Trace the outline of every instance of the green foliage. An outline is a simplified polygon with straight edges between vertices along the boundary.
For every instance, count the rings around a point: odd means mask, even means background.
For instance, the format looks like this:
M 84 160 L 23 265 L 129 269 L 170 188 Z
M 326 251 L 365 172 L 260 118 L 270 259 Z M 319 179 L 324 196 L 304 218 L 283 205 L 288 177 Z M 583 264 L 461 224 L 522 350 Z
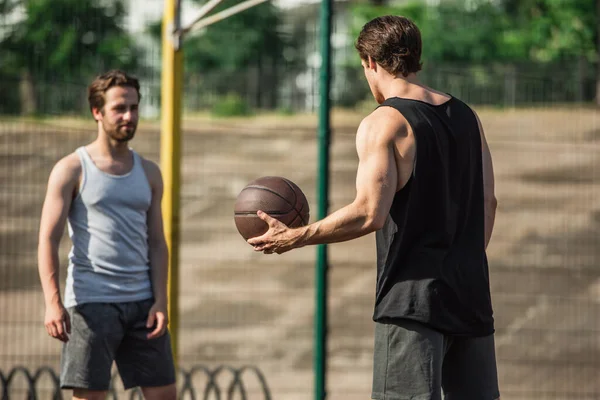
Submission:
M 213 105 L 212 110 L 212 114 L 219 117 L 246 116 L 251 115 L 251 111 L 246 101 L 239 96 L 240 95 L 234 93 L 230 93 L 222 97 Z
M 412 19 L 420 28 L 424 45 L 423 50 L 423 62 L 498 62 L 531 61 L 548 62 L 577 57 L 583 57 L 591 61 L 596 59 L 597 52 L 594 40 L 596 29 L 595 2 L 588 0 L 506 0 L 500 1 L 478 0 L 441 1 L 438 6 L 429 6 L 424 2 L 410 2 L 395 6 L 376 6 L 361 4 L 352 8 L 352 34 L 355 39 L 365 23 L 376 16 L 387 15 L 403 15 Z
M 125 14 L 124 4 L 122 0 L 99 1 L 95 0 L 42 0 L 14 1 L 2 0 L 0 8 L 22 9 L 24 18 L 11 26 L 0 42 L 0 50 L 3 55 L 0 65 L 4 71 L 20 72 L 25 68 L 36 78 L 58 81 L 77 81 L 82 77 L 86 83 L 89 78 L 105 69 L 118 67 L 128 69 L 136 68 L 139 51 L 125 32 L 122 26 Z
M 294 110 L 291 106 L 282 106 L 277 109 L 277 113 L 280 115 L 285 116 L 290 116 L 295 115 L 295 111 Z
M 380 6 L 363 3 L 358 3 L 350 8 L 352 17 L 351 30 L 352 37 L 357 38 L 364 24 L 377 17 L 387 15 L 401 15 L 409 18 L 414 21 L 417 25 L 426 29 L 428 25 L 427 20 L 428 14 L 430 10 L 424 2 L 417 1 L 415 2 L 409 2 L 405 3 L 400 6 Z
M 259 57 L 266 58 L 275 58 L 281 55 L 283 43 L 278 31 L 280 16 L 276 7 L 270 2 L 265 2 L 215 23 L 209 26 L 202 31 L 194 33 L 184 39 L 185 65 L 186 73 L 204 73 L 217 70 L 227 72 L 236 71 L 256 62 Z M 210 15 L 224 10 L 242 2 L 242 0 L 225 0 L 210 13 Z M 161 22 L 157 21 L 149 26 L 149 31 L 156 40 L 160 40 L 161 32 Z M 196 0 L 197 4 L 205 1 Z
M 184 44 L 189 62 L 188 66 L 194 70 L 204 71 L 214 69 L 234 70 L 249 63 L 253 62 L 258 55 L 277 55 L 281 48 L 281 42 L 277 31 L 278 23 L 278 13 L 272 2 L 266 2 L 227 18 L 210 26 L 199 36 L 191 38 Z M 216 12 L 230 7 L 242 1 L 229 1 L 225 0 L 214 11 Z
M 85 111 L 85 87 L 92 77 L 108 69 L 119 68 L 132 72 L 138 65 L 140 52 L 123 28 L 125 13 L 124 0 L 0 0 L 0 11 L 17 21 L 5 26 L 0 33 L 0 75 L 4 80 L 3 86 L 9 85 L 18 86 L 18 100 L 0 97 L 0 112 L 18 112 L 30 114 Z
M 433 61 L 459 62 L 466 61 L 483 61 L 498 60 L 500 51 L 503 44 L 501 35 L 496 34 L 505 28 L 507 22 L 500 8 L 487 1 L 482 1 L 469 7 L 462 1 L 443 1 L 438 7 L 429 6 L 423 2 L 408 3 L 391 7 L 377 7 L 362 5 L 353 9 L 354 18 L 353 31 L 356 38 L 364 24 L 371 19 L 381 15 L 403 15 L 414 21 L 420 29 L 424 45 L 422 58 L 425 63 Z
M 536 61 L 546 62 L 577 57 L 582 57 L 590 61 L 597 60 L 597 51 L 595 43 L 595 36 L 598 35 L 596 2 L 589 0 L 504 0 L 505 12 L 513 23 L 512 39 L 518 34 L 523 46 L 526 50 L 526 56 Z

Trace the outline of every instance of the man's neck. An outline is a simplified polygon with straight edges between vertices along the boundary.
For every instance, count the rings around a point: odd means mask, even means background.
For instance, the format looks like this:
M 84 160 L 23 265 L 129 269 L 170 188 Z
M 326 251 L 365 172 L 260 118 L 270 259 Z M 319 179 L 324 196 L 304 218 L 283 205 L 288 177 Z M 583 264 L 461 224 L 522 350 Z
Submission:
M 120 159 L 128 157 L 130 152 L 129 146 L 129 142 L 120 142 L 113 139 L 109 138 L 106 134 L 100 133 L 98 137 L 91 145 L 96 151 L 100 156 L 115 159 Z
M 416 75 L 417 74 L 412 73 L 405 77 L 399 74 L 395 76 L 390 76 L 389 81 L 384 83 L 385 91 L 381 94 L 383 94 L 385 98 L 396 97 L 405 97 L 416 89 L 416 87 L 422 87 Z

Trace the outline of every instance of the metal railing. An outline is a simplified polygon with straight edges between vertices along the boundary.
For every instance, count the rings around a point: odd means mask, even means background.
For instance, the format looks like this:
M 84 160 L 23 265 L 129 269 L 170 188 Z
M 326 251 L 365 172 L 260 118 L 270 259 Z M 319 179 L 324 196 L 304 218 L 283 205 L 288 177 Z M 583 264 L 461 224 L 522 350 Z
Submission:
M 249 365 L 237 368 L 225 365 L 221 365 L 213 368 L 203 365 L 196 365 L 188 369 L 180 368 L 178 372 L 180 377 L 178 384 L 178 398 L 188 398 L 194 400 L 229 400 L 235 398 L 243 400 L 250 400 L 249 392 L 243 378 L 252 375 L 258 384 L 262 399 L 271 400 L 271 393 L 264 375 L 258 367 Z M 44 366 L 32 371 L 23 366 L 16 366 L 9 370 L 6 374 L 0 369 L 0 382 L 2 394 L 2 400 L 9 400 L 11 396 L 11 386 L 19 376 L 24 377 L 26 386 L 24 389 L 27 400 L 36 400 L 40 397 L 38 391 L 38 382 L 47 375 L 53 386 L 49 391 L 46 387 L 45 392 L 51 391 L 52 400 L 60 400 L 64 399 L 60 384 L 60 379 L 57 373 L 50 367 Z M 111 384 L 106 398 L 114 400 L 128 398 L 132 400 L 137 399 L 143 399 L 142 391 L 137 387 L 124 394 L 120 394 L 115 383 L 120 379 L 116 372 L 112 374 Z M 194 379 L 199 373 L 206 381 L 203 388 L 195 387 Z M 223 376 L 227 378 L 225 383 L 219 381 Z

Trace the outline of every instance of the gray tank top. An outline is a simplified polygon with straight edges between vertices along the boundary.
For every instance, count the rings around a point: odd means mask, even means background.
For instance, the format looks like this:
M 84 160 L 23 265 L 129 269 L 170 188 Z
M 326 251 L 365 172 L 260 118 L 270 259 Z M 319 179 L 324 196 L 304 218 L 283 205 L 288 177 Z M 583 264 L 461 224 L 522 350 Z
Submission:
M 68 216 L 68 231 L 73 245 L 69 254 L 69 261 L 65 292 L 65 306 L 70 307 L 80 304 L 92 302 L 127 302 L 143 300 L 153 297 L 150 276 L 147 217 L 151 201 L 151 189 L 144 170 L 140 156 L 132 150 L 133 158 L 133 169 L 125 175 L 113 175 L 103 172 L 96 166 L 84 147 L 76 149 L 82 165 L 82 179 L 78 195 L 73 201 Z

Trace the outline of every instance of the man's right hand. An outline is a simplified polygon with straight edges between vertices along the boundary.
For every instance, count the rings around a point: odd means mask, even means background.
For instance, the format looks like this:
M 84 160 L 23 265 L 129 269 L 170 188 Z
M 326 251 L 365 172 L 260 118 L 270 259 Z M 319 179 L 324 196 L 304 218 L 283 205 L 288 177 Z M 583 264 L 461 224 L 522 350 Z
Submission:
M 59 303 L 47 306 L 46 308 L 45 319 L 44 323 L 47 331 L 50 336 L 66 343 L 69 339 L 68 335 L 71 333 L 71 324 L 69 314 L 63 305 Z

